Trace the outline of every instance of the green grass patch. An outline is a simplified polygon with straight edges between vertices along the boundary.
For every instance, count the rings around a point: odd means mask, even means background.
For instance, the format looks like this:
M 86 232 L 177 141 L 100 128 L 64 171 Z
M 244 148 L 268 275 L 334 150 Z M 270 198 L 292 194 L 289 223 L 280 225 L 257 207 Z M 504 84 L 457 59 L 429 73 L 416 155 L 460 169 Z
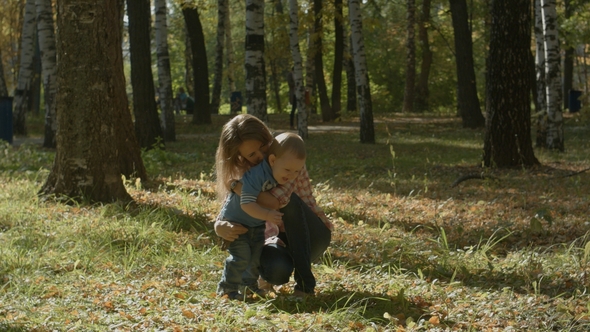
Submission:
M 315 114 L 310 119 L 307 165 L 314 185 L 316 198 L 336 225 L 332 243 L 323 258 L 312 266 L 318 281 L 317 296 L 298 301 L 291 296 L 293 281 L 278 288 L 272 298 L 245 302 L 229 301 L 214 295 L 226 255 L 211 225 L 221 205 L 215 198 L 213 178 L 214 156 L 221 126 L 230 118 L 228 114 L 214 115 L 212 126 L 193 126 L 190 115 L 177 116 L 177 140 L 142 154 L 151 181 L 124 180 L 134 202 L 130 204 L 65 205 L 36 197 L 51 167 L 55 152 L 33 144 L 0 147 L 0 331 L 82 330 L 87 331 L 223 331 L 234 330 L 259 331 L 415 331 L 446 330 L 585 331 L 590 327 L 589 268 L 590 257 L 589 172 L 579 172 L 590 167 L 590 121 L 584 112 L 566 116 L 566 152 L 534 150 L 542 165 L 532 169 L 500 170 L 481 169 L 484 130 L 463 129 L 458 118 L 428 114 L 379 116 L 375 120 L 376 145 L 359 144 L 358 119 L 347 115 L 337 123 L 321 123 Z M 289 128 L 288 114 L 270 114 L 269 126 L 278 133 Z M 486 180 L 472 179 L 451 187 L 457 178 L 468 173 L 486 174 Z

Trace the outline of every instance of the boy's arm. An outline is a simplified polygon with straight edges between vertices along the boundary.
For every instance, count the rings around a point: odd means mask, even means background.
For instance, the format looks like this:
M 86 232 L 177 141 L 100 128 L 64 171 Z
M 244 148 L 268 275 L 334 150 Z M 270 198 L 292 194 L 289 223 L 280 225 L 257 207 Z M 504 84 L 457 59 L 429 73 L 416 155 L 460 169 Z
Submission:
M 278 211 L 265 208 L 261 206 L 255 202 L 243 204 L 241 206 L 244 211 L 245 212 L 252 217 L 257 219 L 264 220 L 268 221 L 279 226 L 282 222 L 282 215 L 284 214 Z
M 280 207 L 280 203 L 278 199 L 269 192 L 260 192 L 257 198 L 256 203 L 264 207 L 274 210 L 278 210 Z M 238 181 L 234 181 L 236 182 L 233 189 L 233 192 L 238 195 L 241 196 L 242 183 Z

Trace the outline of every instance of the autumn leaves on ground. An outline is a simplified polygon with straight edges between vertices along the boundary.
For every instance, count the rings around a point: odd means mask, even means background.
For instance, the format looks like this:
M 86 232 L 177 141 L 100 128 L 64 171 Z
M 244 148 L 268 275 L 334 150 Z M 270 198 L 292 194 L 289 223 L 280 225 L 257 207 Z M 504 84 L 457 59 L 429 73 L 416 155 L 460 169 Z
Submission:
M 178 141 L 142 155 L 152 179 L 148 184 L 125 178 L 127 189 L 136 202 L 126 206 L 115 204 L 105 205 L 65 204 L 39 200 L 36 193 L 47 176 L 54 154 L 34 144 L 1 147 L 0 169 L 0 330 L 169 331 L 422 331 L 431 330 L 488 331 L 585 331 L 590 325 L 588 286 L 590 187 L 590 120 L 582 113 L 566 117 L 566 153 L 534 150 L 542 165 L 532 169 L 493 170 L 480 168 L 484 131 L 463 129 L 458 119 L 450 117 L 399 115 L 375 118 L 377 145 L 360 144 L 356 118 L 332 124 L 313 122 L 307 142 L 309 155 L 307 164 L 319 201 L 336 225 L 330 250 L 313 268 L 319 283 L 316 297 L 298 301 L 290 296 L 292 283 L 279 287 L 270 298 L 247 302 L 229 301 L 214 295 L 225 255 L 210 224 L 220 207 L 213 192 L 213 160 L 220 126 L 228 116 L 216 116 L 214 127 L 194 127 L 186 117 L 178 117 Z M 287 115 L 270 115 L 270 126 L 277 131 L 288 129 Z M 468 174 L 478 175 L 452 186 L 457 179 Z

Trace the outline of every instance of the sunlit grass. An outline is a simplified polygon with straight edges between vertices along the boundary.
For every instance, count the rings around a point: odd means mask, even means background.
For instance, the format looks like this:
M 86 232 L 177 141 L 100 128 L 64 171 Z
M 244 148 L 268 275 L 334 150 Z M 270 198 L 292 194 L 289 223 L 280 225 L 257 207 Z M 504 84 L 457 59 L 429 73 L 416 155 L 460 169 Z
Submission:
M 582 115 L 566 119 L 566 152 L 534 150 L 543 167 L 502 171 L 480 169 L 483 130 L 462 129 L 459 118 L 399 115 L 376 118 L 376 145 L 361 144 L 354 116 L 336 124 L 352 128 L 330 133 L 313 116 L 310 124 L 318 129 L 309 133 L 307 165 L 315 185 L 316 198 L 337 226 L 328 252 L 313 267 L 318 282 L 317 297 L 297 301 L 291 297 L 293 282 L 276 289 L 274 297 L 257 301 L 231 302 L 214 295 L 225 255 L 211 225 L 220 207 L 213 190 L 213 161 L 220 127 L 230 116 L 213 116 L 213 126 L 194 126 L 186 115 L 177 118 L 177 141 L 142 154 L 151 179 L 147 183 L 125 178 L 126 188 L 135 200 L 133 204 L 64 205 L 36 197 L 51 167 L 53 152 L 31 144 L 16 148 L 3 144 L 0 153 L 0 330 L 26 331 L 73 330 L 96 331 L 129 330 L 158 330 L 347 331 L 448 330 L 585 331 L 590 325 L 587 290 L 590 256 L 588 206 L 590 199 L 589 172 L 571 175 L 590 166 L 589 121 Z M 458 176 L 473 172 L 490 174 L 494 179 L 464 181 L 453 189 L 451 185 Z M 271 128 L 278 131 L 288 129 L 288 114 L 270 115 Z

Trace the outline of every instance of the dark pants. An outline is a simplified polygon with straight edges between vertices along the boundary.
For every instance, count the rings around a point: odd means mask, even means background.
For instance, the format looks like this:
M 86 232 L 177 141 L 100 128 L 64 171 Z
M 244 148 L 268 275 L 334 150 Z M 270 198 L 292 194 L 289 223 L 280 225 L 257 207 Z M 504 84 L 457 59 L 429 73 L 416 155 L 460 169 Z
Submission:
M 289 204 L 282 209 L 285 232 L 278 235 L 286 244 L 287 248 L 274 244 L 264 246 L 260 259 L 260 274 L 262 278 L 274 285 L 280 285 L 288 282 L 294 271 L 294 277 L 297 284 L 295 289 L 308 293 L 313 292 L 316 284 L 315 278 L 311 270 L 311 263 L 321 257 L 331 241 L 331 232 L 322 221 L 296 194 L 292 194 Z

